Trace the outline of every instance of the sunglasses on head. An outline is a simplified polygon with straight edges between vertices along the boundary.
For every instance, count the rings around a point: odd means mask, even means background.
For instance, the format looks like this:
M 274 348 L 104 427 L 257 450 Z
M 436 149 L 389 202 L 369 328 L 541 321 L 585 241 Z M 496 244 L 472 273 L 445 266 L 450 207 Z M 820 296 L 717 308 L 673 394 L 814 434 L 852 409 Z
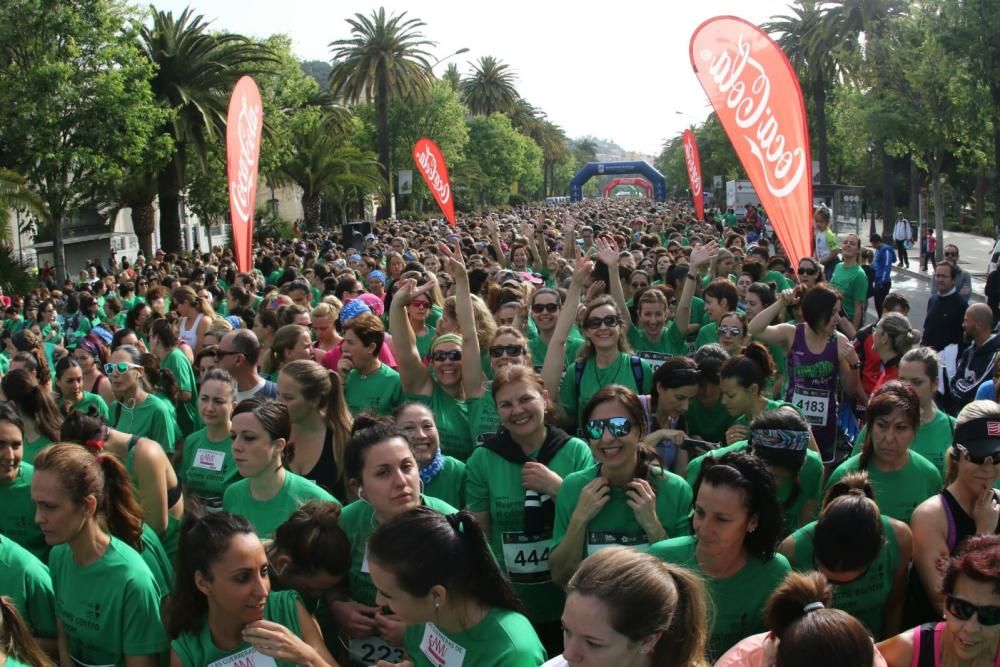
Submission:
M 450 350 L 448 351 L 436 351 L 431 353 L 430 358 L 434 361 L 460 361 L 462 358 L 462 350 Z
M 799 268 L 798 273 L 802 275 L 814 275 L 817 273 L 817 269 L 813 268 L 801 267 L 803 268 Z
M 621 321 L 618 315 L 607 315 L 602 318 L 600 317 L 596 317 L 588 318 L 584 323 L 585 328 L 590 329 L 595 329 L 599 328 L 603 325 L 609 328 L 613 328 L 618 327 Z
M 985 626 L 994 626 L 1000 624 L 1000 606 L 990 605 L 978 606 L 968 601 L 951 594 L 946 597 L 946 610 L 957 619 L 961 621 L 968 621 L 974 614 L 978 616 L 979 624 Z
M 531 307 L 532 312 L 538 314 L 543 312 L 554 313 L 558 311 L 561 306 L 557 303 L 534 303 Z
M 607 429 L 613 437 L 623 437 L 629 434 L 632 428 L 632 423 L 630 419 L 626 417 L 614 417 L 605 419 L 593 419 L 589 420 L 584 424 L 585 432 L 591 440 L 600 440 Z
M 524 347 L 520 345 L 515 345 L 499 345 L 491 347 L 489 351 L 492 358 L 500 358 L 505 354 L 510 357 L 518 357 L 524 355 Z
M 117 374 L 124 374 L 133 369 L 139 369 L 142 367 L 136 364 L 125 362 L 118 362 L 114 363 L 108 363 L 104 365 L 104 371 L 106 375 Z
M 975 465 L 984 465 L 987 463 L 991 463 L 994 465 L 1000 465 L 1000 452 L 996 452 L 983 456 L 976 456 L 971 454 L 966 447 L 957 443 L 954 446 L 955 450 L 968 461 Z
M 744 334 L 742 327 L 733 327 L 718 327 L 717 330 L 720 335 L 729 335 L 738 337 Z

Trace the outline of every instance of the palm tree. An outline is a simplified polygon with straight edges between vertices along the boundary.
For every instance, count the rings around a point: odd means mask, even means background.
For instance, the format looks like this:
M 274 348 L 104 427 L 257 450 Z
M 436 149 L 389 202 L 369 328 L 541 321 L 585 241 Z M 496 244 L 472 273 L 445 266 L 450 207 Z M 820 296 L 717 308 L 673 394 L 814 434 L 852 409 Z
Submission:
M 0 169 L 0 211 L 4 218 L 3 223 L 0 227 L 0 242 L 9 242 L 9 231 L 10 231 L 7 218 L 11 210 L 23 210 L 34 216 L 43 224 L 50 222 L 51 218 L 48 206 L 42 198 L 28 186 L 24 177 L 14 171 L 6 169 Z M 22 230 L 18 229 L 14 234 L 20 234 Z
M 446 68 L 445 72 L 441 78 L 449 83 L 453 91 L 457 92 L 459 89 L 461 78 L 456 63 L 449 63 Z
M 269 49 L 240 35 L 210 33 L 208 22 L 188 8 L 175 19 L 173 13 L 159 11 L 154 8 L 152 25 L 141 27 L 141 48 L 156 69 L 151 82 L 154 95 L 165 107 L 173 110 L 172 122 L 164 129 L 174 139 L 175 151 L 173 157 L 157 175 L 160 216 L 161 246 L 168 252 L 179 252 L 181 248 L 179 197 L 187 184 L 186 173 L 189 159 L 204 160 L 209 143 L 224 139 L 229 99 L 236 82 L 244 75 L 259 71 L 277 61 Z
M 385 192 L 392 192 L 388 111 L 390 98 L 412 96 L 422 99 L 426 96 L 433 77 L 429 60 L 430 54 L 424 48 L 436 45 L 425 39 L 419 30 L 426 25 L 417 18 L 406 19 L 407 12 L 387 17 L 384 8 L 380 8 L 368 18 L 359 13 L 346 21 L 351 27 L 352 38 L 334 41 L 330 44 L 333 54 L 333 69 L 330 76 L 331 91 L 348 102 L 373 101 L 375 106 L 378 158 L 385 184 Z
M 473 73 L 460 83 L 460 91 L 464 102 L 473 115 L 489 115 L 495 112 L 508 113 L 514 111 L 519 95 L 514 85 L 516 77 L 507 64 L 491 56 L 482 56 L 477 64 L 473 64 Z

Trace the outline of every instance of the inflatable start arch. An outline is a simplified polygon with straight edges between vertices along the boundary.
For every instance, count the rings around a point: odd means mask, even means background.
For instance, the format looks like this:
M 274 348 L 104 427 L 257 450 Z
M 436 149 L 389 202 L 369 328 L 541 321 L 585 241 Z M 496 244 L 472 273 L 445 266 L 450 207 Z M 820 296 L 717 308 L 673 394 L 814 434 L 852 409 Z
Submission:
M 644 190 L 647 198 L 653 199 L 653 187 L 649 181 L 644 178 L 638 177 L 623 177 L 613 179 L 606 184 L 603 190 L 603 198 L 609 198 L 614 189 L 621 186 L 632 186 L 640 188 Z
M 578 201 L 582 200 L 583 185 L 593 176 L 608 175 L 624 176 L 629 175 L 642 175 L 652 184 L 653 198 L 657 201 L 662 201 L 666 199 L 666 184 L 664 176 L 646 161 L 633 161 L 631 162 L 594 162 L 586 164 L 574 177 L 570 184 L 570 195 L 571 201 Z

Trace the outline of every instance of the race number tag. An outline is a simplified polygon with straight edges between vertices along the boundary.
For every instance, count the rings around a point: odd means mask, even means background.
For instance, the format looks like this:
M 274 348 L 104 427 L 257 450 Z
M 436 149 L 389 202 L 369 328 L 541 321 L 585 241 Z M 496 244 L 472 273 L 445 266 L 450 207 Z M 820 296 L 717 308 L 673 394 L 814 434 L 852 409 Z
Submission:
M 649 546 L 647 537 L 644 532 L 634 533 L 625 533 L 606 531 L 588 531 L 587 536 L 587 556 L 592 555 L 605 548 L 615 546 L 627 546 L 635 548 L 641 551 L 646 551 Z
M 353 637 L 350 641 L 349 648 L 352 661 L 362 665 L 369 666 L 375 665 L 380 661 L 385 661 L 393 664 L 403 661 L 405 652 L 403 648 L 393 646 L 384 641 L 381 637 L 375 636 L 369 638 L 357 639 Z
M 198 448 L 193 465 L 192 467 L 219 472 L 223 469 L 225 458 L 225 453 L 220 451 Z
M 642 359 L 648 362 L 648 363 L 654 372 L 668 359 L 672 356 L 670 354 L 652 351 L 640 351 L 635 354 Z
M 445 636 L 433 623 L 426 623 L 424 633 L 420 644 L 420 648 L 422 652 L 434 667 L 461 667 L 464 662 L 466 649 Z
M 514 583 L 543 583 L 551 580 L 549 569 L 549 562 L 551 535 L 527 535 L 521 532 L 503 532 L 502 537 L 503 554 L 510 581 Z
M 826 425 L 830 408 L 830 391 L 798 387 L 794 387 L 792 397 L 792 403 L 802 414 L 810 425 L 821 426 Z
M 210 663 L 207 667 L 276 667 L 276 661 L 271 657 L 259 653 L 255 648 L 251 647 L 240 652 Z

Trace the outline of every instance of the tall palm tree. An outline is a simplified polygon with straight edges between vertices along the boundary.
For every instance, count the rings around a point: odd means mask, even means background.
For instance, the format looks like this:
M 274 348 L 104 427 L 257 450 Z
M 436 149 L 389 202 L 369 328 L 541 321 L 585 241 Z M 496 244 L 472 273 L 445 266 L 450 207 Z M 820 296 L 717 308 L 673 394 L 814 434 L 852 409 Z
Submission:
M 441 78 L 449 83 L 453 91 L 458 92 L 460 84 L 461 78 L 457 65 L 454 63 L 449 63 L 446 68 L 445 72 Z
M 493 56 L 483 56 L 477 63 L 472 65 L 474 72 L 460 83 L 460 91 L 464 102 L 473 115 L 489 115 L 495 112 L 511 113 L 515 108 L 519 95 L 514 85 L 517 77 L 510 69 L 508 65 Z
M 417 18 L 406 18 L 407 12 L 387 17 L 384 7 L 379 9 L 368 18 L 359 13 L 346 20 L 351 27 L 352 37 L 331 42 L 329 46 L 333 52 L 333 69 L 330 75 L 331 92 L 350 102 L 371 101 L 375 104 L 378 157 L 385 183 L 385 192 L 392 192 L 388 111 L 390 98 L 414 96 L 419 99 L 426 98 L 433 76 L 429 60 L 430 54 L 424 49 L 436 44 L 425 39 L 420 31 L 426 24 Z
M 146 56 L 156 67 L 151 83 L 154 95 L 165 107 L 174 111 L 172 120 L 165 130 L 172 137 L 176 149 L 173 157 L 158 174 L 161 244 L 167 252 L 179 252 L 181 248 L 179 197 L 187 184 L 186 173 L 189 159 L 204 160 L 209 143 L 225 138 L 228 104 L 233 87 L 243 75 L 259 72 L 277 61 L 268 48 L 241 35 L 210 33 L 208 22 L 188 8 L 175 18 L 172 12 L 157 11 L 153 6 L 152 24 L 141 28 L 141 46 Z
M 28 186 L 24 177 L 14 171 L 6 169 L 0 169 L 0 215 L 4 216 L 0 226 L 0 242 L 6 242 L 10 240 L 8 235 L 9 229 L 7 217 L 10 211 L 16 209 L 23 210 L 36 217 L 43 224 L 49 222 L 51 218 L 48 207 L 44 200 Z M 21 230 L 17 229 L 14 234 L 20 234 Z

